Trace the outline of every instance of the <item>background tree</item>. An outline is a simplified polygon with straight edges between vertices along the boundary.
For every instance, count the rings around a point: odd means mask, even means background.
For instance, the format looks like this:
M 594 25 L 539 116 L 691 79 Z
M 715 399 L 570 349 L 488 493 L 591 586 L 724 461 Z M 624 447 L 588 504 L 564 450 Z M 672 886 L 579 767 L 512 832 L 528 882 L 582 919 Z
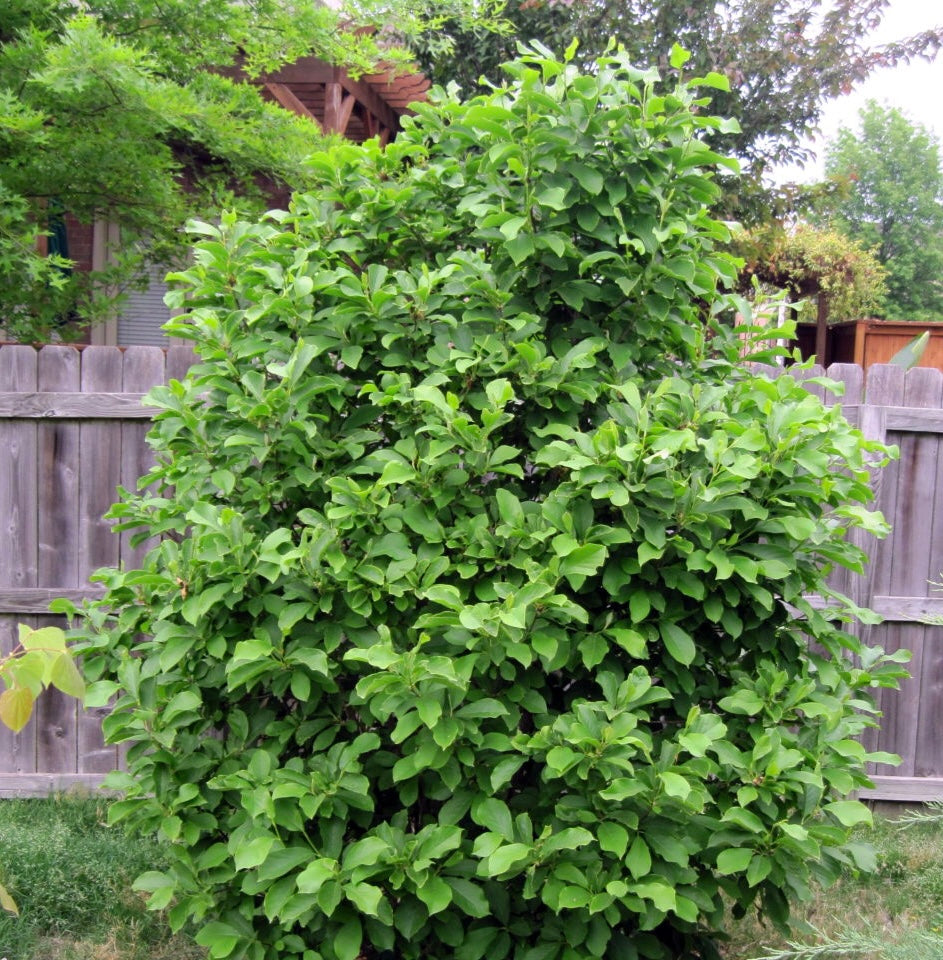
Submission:
M 826 173 L 844 185 L 824 207 L 824 213 L 837 229 L 871 249 L 886 270 L 888 294 L 883 315 L 890 319 L 920 319 L 943 320 L 943 172 L 939 143 L 922 125 L 911 122 L 901 111 L 870 101 L 861 112 L 859 130 L 842 129 L 826 151 Z
M 180 228 L 188 216 L 215 217 L 222 206 L 238 206 L 247 213 L 265 204 L 260 178 L 274 189 L 305 186 L 304 158 L 324 140 L 314 126 L 263 100 L 256 88 L 218 73 L 239 64 L 249 77 L 311 52 L 356 71 L 382 59 L 403 62 L 406 48 L 388 46 L 388 35 L 344 27 L 353 13 L 318 4 L 288 0 L 91 0 L 76 17 L 76 4 L 63 0 L 14 0 L 0 4 L 0 296 L 6 333 L 34 339 L 63 317 L 85 319 L 100 316 L 109 303 L 103 292 L 139 277 L 147 260 L 168 264 L 180 250 Z M 121 226 L 124 255 L 103 276 L 72 273 L 55 240 L 64 212 L 86 223 L 102 217 Z M 396 20 L 399 40 L 407 43 L 418 29 L 438 29 L 436 17 L 419 22 L 399 0 L 384 4 L 357 4 L 356 21 L 360 27 Z M 433 1 L 428 9 L 447 12 L 457 24 L 471 7 L 462 0 Z M 36 240 L 48 234 L 49 258 Z
M 846 92 L 875 69 L 919 56 L 933 58 L 943 43 L 943 25 L 894 44 L 868 46 L 866 38 L 883 19 L 890 0 L 581 0 L 510 0 L 504 14 L 514 25 L 513 35 L 493 36 L 477 30 L 457 31 L 452 55 L 425 56 L 421 63 L 437 82 L 457 81 L 468 94 L 476 89 L 481 74 L 493 81 L 500 80 L 498 65 L 513 55 L 515 39 L 538 39 L 553 48 L 578 38 L 582 60 L 589 63 L 614 37 L 637 63 L 665 66 L 672 43 L 677 42 L 693 53 L 688 69 L 698 76 L 717 71 L 730 81 L 730 91 L 713 93 L 711 111 L 740 121 L 741 132 L 714 137 L 713 145 L 744 160 L 750 178 L 724 193 L 729 212 L 746 219 L 768 219 L 770 195 L 758 189 L 763 172 L 769 165 L 809 159 L 804 137 L 816 125 L 825 101 Z

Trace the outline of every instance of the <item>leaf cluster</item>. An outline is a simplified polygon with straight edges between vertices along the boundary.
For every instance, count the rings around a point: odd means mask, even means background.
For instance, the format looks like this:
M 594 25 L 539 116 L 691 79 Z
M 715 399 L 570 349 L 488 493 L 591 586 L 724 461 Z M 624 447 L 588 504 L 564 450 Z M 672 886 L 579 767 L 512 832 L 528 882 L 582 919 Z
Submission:
M 107 596 L 84 613 L 84 661 L 95 702 L 117 697 L 104 729 L 111 740 L 132 742 L 112 817 L 168 839 L 173 863 L 136 881 L 179 927 L 192 917 L 212 958 L 455 957 L 459 960 L 711 957 L 727 901 L 786 923 L 788 902 L 862 852 L 844 848 L 848 827 L 870 816 L 847 792 L 868 783 L 858 734 L 874 720 L 867 688 L 896 682 L 898 665 L 840 629 L 859 610 L 825 585 L 828 571 L 865 562 L 846 533 L 885 526 L 867 510 L 869 465 L 886 454 L 788 378 L 770 382 L 735 365 L 738 347 L 720 322 L 736 263 L 718 249 L 729 233 L 708 215 L 718 157 L 699 136 L 718 127 L 692 84 L 667 87 L 617 54 L 586 74 L 537 46 L 512 66 L 508 87 L 463 104 L 439 92 L 389 148 L 341 146 L 312 160 L 319 188 L 258 223 L 199 224 L 184 316 L 169 329 L 192 340 L 202 359 L 188 379 L 154 389 L 156 469 L 111 511 L 120 528 L 160 539 L 140 570 L 100 572 Z M 831 597 L 827 613 L 804 599 L 809 592 Z
M 665 71 L 669 65 L 667 52 L 676 41 L 691 52 L 693 75 L 722 74 L 729 82 L 729 89 L 715 94 L 712 108 L 718 115 L 736 118 L 740 125 L 739 133 L 711 143 L 743 160 L 749 177 L 726 180 L 722 207 L 727 217 L 752 224 L 770 222 L 770 190 L 761 177 L 771 165 L 809 161 L 808 134 L 815 129 L 826 101 L 848 92 L 875 69 L 921 57 L 932 59 L 943 44 L 943 24 L 892 44 L 872 45 L 870 35 L 887 14 L 888 0 L 704 0 L 695 4 L 687 0 L 580 0 L 510 0 L 503 13 L 514 29 L 507 35 L 455 28 L 452 54 L 416 45 L 424 70 L 439 83 L 457 82 L 467 95 L 481 89 L 480 80 L 500 82 L 500 64 L 514 56 L 516 40 L 537 40 L 556 48 L 578 40 L 581 60 L 587 66 L 615 40 L 639 64 L 655 63 Z
M 0 721 L 13 732 L 19 732 L 29 720 L 36 699 L 43 689 L 51 686 L 72 697 L 84 697 L 84 682 L 66 645 L 64 632 L 55 626 L 33 629 L 21 624 L 17 647 L 0 661 L 0 677 L 6 687 L 0 695 Z
M 5 685 L 0 697 L 0 723 L 14 732 L 19 732 L 30 719 L 36 699 L 45 688 L 54 687 L 67 695 L 81 699 L 85 692 L 85 683 L 67 647 L 64 631 L 57 627 L 45 627 L 34 630 L 20 623 L 18 631 L 18 644 L 12 651 L 0 658 L 0 677 Z M 4 886 L 0 883 L 0 908 L 15 914 L 19 913 L 17 904 Z

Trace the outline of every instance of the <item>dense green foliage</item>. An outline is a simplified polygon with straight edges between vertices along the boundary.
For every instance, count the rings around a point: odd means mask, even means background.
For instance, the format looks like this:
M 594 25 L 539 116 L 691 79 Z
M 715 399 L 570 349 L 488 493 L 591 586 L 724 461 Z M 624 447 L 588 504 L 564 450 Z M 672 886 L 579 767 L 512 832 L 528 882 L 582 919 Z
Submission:
M 272 204 L 271 192 L 308 183 L 302 161 L 324 141 L 317 127 L 264 100 L 257 88 L 217 73 L 240 63 L 249 76 L 310 53 L 357 69 L 382 59 L 404 59 L 402 49 L 380 48 L 374 34 L 343 27 L 348 11 L 317 3 L 277 0 L 103 0 L 77 5 L 69 0 L 5 0 L 0 6 L 0 296 L 5 334 L 25 339 L 45 339 L 51 330 L 80 319 L 101 319 L 117 306 L 114 295 L 146 274 L 147 261 L 171 265 L 185 253 L 181 227 L 190 215 L 214 220 L 222 208 L 239 205 L 245 214 L 260 213 Z M 69 271 L 69 250 L 47 258 L 36 244 L 39 237 L 60 232 L 64 212 L 87 224 L 101 218 L 121 227 L 120 249 L 111 251 L 112 264 L 92 275 Z M 357 5 L 357 25 L 395 21 L 407 41 L 417 27 L 409 2 Z M 465 4 L 462 0 L 431 0 L 425 21 L 443 46 L 435 11 L 492 26 L 488 5 Z
M 499 83 L 501 63 L 514 55 L 516 41 L 536 39 L 554 48 L 578 39 L 581 62 L 589 65 L 614 37 L 635 63 L 667 65 L 666 53 L 675 41 L 691 51 L 694 75 L 719 72 L 728 78 L 731 89 L 714 94 L 713 110 L 739 120 L 740 132 L 713 139 L 711 144 L 744 160 L 748 177 L 727 183 L 721 203 L 726 214 L 745 222 L 767 222 L 776 208 L 795 202 L 794 191 L 771 190 L 761 184 L 764 171 L 771 165 L 809 160 L 808 133 L 816 126 L 825 102 L 850 90 L 877 66 L 889 66 L 916 56 L 933 57 L 943 44 L 943 24 L 900 42 L 874 46 L 868 36 L 885 17 L 890 0 L 702 0 L 696 3 L 685 0 L 509 0 L 504 11 L 514 30 L 506 34 L 456 28 L 452 54 L 429 48 L 422 66 L 439 83 L 457 82 L 467 95 L 477 91 L 480 76 Z M 416 48 L 422 53 L 425 45 L 421 37 Z
M 188 314 L 171 331 L 193 340 L 201 360 L 187 381 L 153 390 L 156 493 L 127 494 L 112 512 L 120 526 L 163 537 L 140 570 L 101 572 L 107 596 L 88 611 L 84 661 L 97 698 L 118 697 L 104 728 L 113 741 L 135 740 L 112 816 L 172 841 L 173 864 L 137 881 L 178 925 L 193 917 L 211 957 L 259 960 L 454 957 L 458 960 L 709 957 L 728 901 L 786 923 L 788 902 L 862 852 L 845 846 L 847 826 L 869 817 L 864 805 L 841 798 L 867 781 L 858 733 L 871 722 L 866 687 L 892 683 L 897 668 L 835 626 L 856 611 L 824 585 L 830 569 L 864 562 L 848 531 L 884 527 L 868 510 L 867 458 L 884 454 L 788 377 L 772 382 L 736 366 L 737 348 L 718 321 L 735 274 L 726 227 L 706 213 L 718 192 L 710 170 L 720 159 L 697 137 L 720 127 L 689 84 L 667 88 L 617 55 L 586 74 L 538 49 L 514 65 L 508 89 L 462 104 L 445 97 L 425 107 L 390 148 L 341 146 L 312 161 L 319 188 L 263 222 L 204 225 L 186 281 Z M 828 617 L 802 599 L 811 591 L 833 598 Z
M 845 189 L 836 193 L 823 210 L 834 227 L 870 249 L 886 270 L 888 293 L 885 316 L 889 319 L 922 320 L 943 320 L 943 162 L 938 141 L 923 126 L 913 123 L 899 109 L 883 107 L 872 100 L 861 112 L 859 130 L 842 129 L 826 151 L 826 174 L 844 182 Z

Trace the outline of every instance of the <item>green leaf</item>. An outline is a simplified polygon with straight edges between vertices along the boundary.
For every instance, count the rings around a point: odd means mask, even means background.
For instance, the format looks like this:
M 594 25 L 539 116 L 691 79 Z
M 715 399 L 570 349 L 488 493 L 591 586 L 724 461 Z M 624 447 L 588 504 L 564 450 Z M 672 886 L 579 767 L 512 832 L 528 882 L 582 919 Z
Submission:
M 647 655 L 647 643 L 644 637 L 638 631 L 622 628 L 610 628 L 608 632 L 612 637 L 616 643 L 632 657 L 638 659 L 644 659 Z
M 597 836 L 601 850 L 612 853 L 621 859 L 624 855 L 628 845 L 629 833 L 622 825 L 611 822 L 602 822 L 597 829 Z
M 526 757 L 521 756 L 517 757 L 506 757 L 497 763 L 491 773 L 490 780 L 492 790 L 497 791 L 509 782 L 526 761 Z
M 732 848 L 721 851 L 717 858 L 717 872 L 723 875 L 727 875 L 742 872 L 746 870 L 754 854 L 753 849 L 743 848 Z
M 652 859 L 649 849 L 642 836 L 636 836 L 625 859 L 625 863 L 633 878 L 637 880 L 649 874 L 652 866 Z
M 337 960 L 356 960 L 360 952 L 363 936 L 362 924 L 358 918 L 353 918 L 343 925 L 334 938 L 333 945 Z
M 718 707 L 730 713 L 752 716 L 759 714 L 765 706 L 765 701 L 752 690 L 742 689 L 718 701 Z
M 682 67 L 690 60 L 691 56 L 690 52 L 681 47 L 678 43 L 672 45 L 670 53 L 670 64 L 673 68 L 678 69 Z
M 500 228 L 501 232 L 508 241 L 515 239 L 527 223 L 526 217 L 513 216 L 504 221 Z
M 663 622 L 659 627 L 662 640 L 668 653 L 673 659 L 686 666 L 691 664 L 694 660 L 696 655 L 696 648 L 693 640 L 690 635 L 675 623 Z
M 455 611 L 461 610 L 464 606 L 464 602 L 457 587 L 449 584 L 433 584 L 420 593 L 421 596 L 448 609 Z
M 415 479 L 417 475 L 415 470 L 407 463 L 396 460 L 390 460 L 385 463 L 380 477 L 377 481 L 377 486 L 385 486 L 403 484 Z
M 258 873 L 259 879 L 264 881 L 276 879 L 310 861 L 312 857 L 311 848 L 301 847 L 289 847 L 272 850 L 260 867 Z
M 246 870 L 260 865 L 265 861 L 275 841 L 275 836 L 268 835 L 256 838 L 243 845 L 239 845 L 234 854 L 234 862 L 237 870 Z
M 448 884 L 452 891 L 453 902 L 466 914 L 474 918 L 482 918 L 490 914 L 490 906 L 481 887 L 472 881 L 450 876 L 443 876 L 443 880 Z
M 222 959 L 228 957 L 235 949 L 241 938 L 239 932 L 228 924 L 218 921 L 213 921 L 200 928 L 195 937 L 196 942 L 200 945 L 208 948 L 210 957 Z
M 419 898 L 426 906 L 430 916 L 443 911 L 453 900 L 453 890 L 446 882 L 437 876 L 431 874 L 423 885 L 417 887 L 416 893 Z
M 384 892 L 378 887 L 368 883 L 360 882 L 358 883 L 350 883 L 344 886 L 343 891 L 345 896 L 360 912 L 369 916 L 377 916 Z
M 548 187 L 538 192 L 536 196 L 536 201 L 543 206 L 558 210 L 564 210 L 566 207 L 566 190 L 561 187 Z
M 666 912 L 674 909 L 676 905 L 676 897 L 675 890 L 662 880 L 651 880 L 653 881 L 635 882 L 629 886 L 629 891 L 645 899 L 651 900 L 655 907 L 659 910 Z
M 633 623 L 639 623 L 643 621 L 648 617 L 651 607 L 647 592 L 643 590 L 637 590 L 629 597 L 629 603 L 630 615 Z
M 349 845 L 345 850 L 342 863 L 345 871 L 351 871 L 357 867 L 364 866 L 371 866 L 383 862 L 388 855 L 390 850 L 389 843 L 381 837 L 373 836 L 368 836 Z
M 757 854 L 753 856 L 747 869 L 746 876 L 748 884 L 753 887 L 760 883 L 768 877 L 772 868 L 772 861 L 770 857 Z
M 299 893 L 317 893 L 325 882 L 335 876 L 338 865 L 336 861 L 328 858 L 319 858 L 308 865 L 297 877 L 297 885 Z
M 566 172 L 578 182 L 583 190 L 594 196 L 599 195 L 602 191 L 604 184 L 604 178 L 598 170 L 584 163 L 577 161 L 573 161 L 566 167 Z
M 492 797 L 480 802 L 472 807 L 472 819 L 478 824 L 510 841 L 514 839 L 513 820 L 509 809 L 503 801 Z
M 823 806 L 823 810 L 835 818 L 846 827 L 851 827 L 861 823 L 871 825 L 873 821 L 871 812 L 865 804 L 854 800 L 829 802 Z
M 487 874 L 491 876 L 498 876 L 517 866 L 522 864 L 532 856 L 532 848 L 526 844 L 518 843 L 510 843 L 500 847 L 487 858 L 486 864 Z
M 691 786 L 687 779 L 681 775 L 673 772 L 668 771 L 659 773 L 659 778 L 661 781 L 666 795 L 683 800 L 687 798 L 691 791 Z
M 607 547 L 597 544 L 585 544 L 574 549 L 561 560 L 560 569 L 561 574 L 568 577 L 575 575 L 593 575 L 605 561 L 607 554 Z
M 519 266 L 530 256 L 535 252 L 533 236 L 529 233 L 520 233 L 513 239 L 504 244 L 504 248 L 513 261 L 515 265 Z

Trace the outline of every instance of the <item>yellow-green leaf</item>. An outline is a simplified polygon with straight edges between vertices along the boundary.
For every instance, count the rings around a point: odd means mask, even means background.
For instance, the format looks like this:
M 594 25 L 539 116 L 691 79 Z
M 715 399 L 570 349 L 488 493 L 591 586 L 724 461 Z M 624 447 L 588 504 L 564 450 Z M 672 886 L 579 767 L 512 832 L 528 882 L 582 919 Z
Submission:
M 74 661 L 69 653 L 63 652 L 56 657 L 52 665 L 50 676 L 50 683 L 59 690 L 69 696 L 80 698 L 84 697 L 85 689 L 84 681 L 76 666 Z
M 5 887 L 0 883 L 0 907 L 5 910 L 18 916 L 20 914 L 16 903 Z
M 34 697 L 31 691 L 24 687 L 14 687 L 3 692 L 0 696 L 0 721 L 14 732 L 19 732 L 26 724 L 30 718 L 34 702 Z
M 55 627 L 46 627 L 35 630 L 20 625 L 19 640 L 24 649 L 31 650 L 40 649 L 52 651 L 65 651 L 66 647 L 65 635 L 62 629 Z

